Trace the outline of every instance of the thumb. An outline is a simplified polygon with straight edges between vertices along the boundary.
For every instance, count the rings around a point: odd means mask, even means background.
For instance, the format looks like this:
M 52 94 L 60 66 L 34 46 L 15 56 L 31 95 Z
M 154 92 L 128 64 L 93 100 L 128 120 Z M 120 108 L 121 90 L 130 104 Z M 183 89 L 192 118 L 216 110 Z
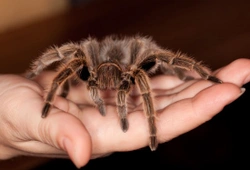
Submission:
M 80 120 L 68 113 L 63 112 L 60 110 L 53 108 L 50 113 L 46 118 L 42 119 L 38 128 L 40 132 L 38 132 L 40 140 L 52 146 L 66 151 L 70 158 L 78 168 L 84 166 L 90 160 L 92 146 L 91 145 L 91 139 L 89 134 Z

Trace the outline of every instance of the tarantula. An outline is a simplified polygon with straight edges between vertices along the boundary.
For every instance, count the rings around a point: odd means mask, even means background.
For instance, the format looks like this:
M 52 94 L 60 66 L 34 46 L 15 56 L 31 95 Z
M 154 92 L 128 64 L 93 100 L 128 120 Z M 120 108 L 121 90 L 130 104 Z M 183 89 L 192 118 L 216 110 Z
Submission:
M 105 103 L 102 98 L 99 90 L 113 89 L 117 91 L 116 99 L 117 109 L 122 130 L 126 132 L 129 126 L 127 118 L 127 112 L 126 97 L 130 91 L 132 83 L 133 84 L 137 85 L 142 97 L 144 109 L 147 119 L 149 127 L 149 146 L 152 151 L 156 149 L 158 145 L 157 136 L 157 131 L 155 123 L 155 119 L 156 113 L 154 109 L 154 104 L 152 99 L 149 81 L 149 77 L 157 73 L 159 69 L 168 71 L 169 67 L 185 70 L 192 70 L 196 72 L 204 79 L 218 83 L 222 83 L 222 81 L 208 73 L 207 68 L 186 55 L 179 52 L 175 53 L 170 50 L 163 49 L 153 42 L 151 38 L 139 36 L 118 38 L 119 37 L 110 36 L 101 41 L 98 41 L 94 38 L 89 38 L 84 40 L 79 43 L 68 43 L 59 47 L 54 47 L 50 49 L 33 62 L 31 69 L 28 71 L 26 76 L 31 79 L 53 64 L 62 65 L 59 70 L 53 81 L 45 101 L 45 104 L 42 111 L 42 118 L 46 117 L 48 114 L 52 104 L 58 88 L 62 87 L 62 92 L 61 96 L 66 97 L 70 88 L 70 79 L 77 77 L 87 82 L 88 89 L 93 100 L 101 115 L 105 115 Z M 84 77 L 79 76 L 84 72 Z

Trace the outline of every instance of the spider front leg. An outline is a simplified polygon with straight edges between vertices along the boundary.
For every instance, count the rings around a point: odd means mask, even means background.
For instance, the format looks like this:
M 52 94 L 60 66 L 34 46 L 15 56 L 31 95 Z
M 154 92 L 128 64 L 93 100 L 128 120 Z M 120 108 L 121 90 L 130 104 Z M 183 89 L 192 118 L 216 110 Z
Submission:
M 54 47 L 48 50 L 48 51 L 38 58 L 32 63 L 31 67 L 26 73 L 26 77 L 30 79 L 38 75 L 46 68 L 52 64 L 56 62 L 62 62 L 62 63 L 67 61 L 71 58 L 74 57 L 79 48 L 77 44 L 69 43 L 64 45 L 59 48 L 58 47 Z M 64 54 L 68 53 L 67 54 L 67 55 Z
M 128 130 L 129 124 L 127 118 L 127 111 L 126 96 L 130 89 L 131 80 L 129 79 L 131 78 L 130 74 L 127 74 L 125 73 L 122 80 L 120 85 L 118 89 L 117 96 L 117 106 L 118 114 L 120 118 L 121 127 L 124 133 L 125 132 Z
M 88 89 L 90 93 L 90 95 L 92 99 L 96 105 L 101 115 L 104 116 L 106 115 L 106 112 L 104 103 L 100 96 L 100 93 L 99 93 L 97 81 L 93 73 L 90 76 L 89 80 L 88 78 Z
M 64 83 L 68 83 L 66 81 L 74 75 L 75 75 L 76 72 L 81 69 L 85 61 L 81 58 L 77 58 L 69 62 L 69 64 L 59 72 L 59 74 L 55 77 L 51 86 L 48 94 L 45 101 L 45 104 L 42 111 L 42 117 L 44 118 L 47 116 L 50 109 L 58 88 L 60 86 Z
M 69 92 L 70 88 L 70 83 L 67 79 L 63 84 L 62 87 L 62 91 L 60 95 L 61 97 L 66 98 Z
M 135 81 L 139 89 L 143 99 L 143 104 L 144 108 L 147 118 L 149 127 L 150 137 L 149 146 L 152 151 L 156 150 L 156 149 L 158 145 L 157 136 L 157 132 L 155 119 L 156 115 L 153 102 L 149 85 L 148 77 L 144 71 L 140 69 L 139 69 L 135 71 L 135 77 L 134 75 Z
M 213 82 L 218 83 L 222 83 L 222 81 L 221 80 L 214 76 L 212 76 L 205 71 L 205 67 L 203 66 L 198 62 L 197 62 L 191 58 L 190 58 L 183 54 L 179 53 L 173 54 L 175 53 L 164 53 L 162 54 L 158 54 L 157 57 L 160 60 L 172 66 L 183 69 L 188 70 L 193 70 L 197 72 L 203 79 L 212 81 Z

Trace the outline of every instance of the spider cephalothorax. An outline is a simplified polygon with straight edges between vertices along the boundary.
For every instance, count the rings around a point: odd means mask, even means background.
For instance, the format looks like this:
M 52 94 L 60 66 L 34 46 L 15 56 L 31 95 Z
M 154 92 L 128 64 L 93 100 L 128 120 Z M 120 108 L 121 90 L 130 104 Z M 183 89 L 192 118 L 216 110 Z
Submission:
M 102 115 L 105 115 L 105 107 L 103 99 L 100 95 L 99 90 L 113 89 L 117 91 L 117 98 L 116 102 L 117 106 L 117 111 L 120 119 L 122 131 L 126 132 L 128 128 L 126 97 L 130 90 L 132 84 L 136 84 L 140 92 L 143 101 L 144 109 L 148 122 L 150 135 L 149 144 L 151 150 L 155 150 L 158 144 L 157 139 L 157 130 L 155 124 L 155 118 L 156 114 L 154 108 L 149 81 L 149 74 L 152 75 L 160 69 L 163 70 L 167 67 L 179 68 L 185 70 L 195 70 L 203 79 L 210 80 L 214 82 L 221 83 L 221 80 L 208 74 L 204 66 L 185 55 L 180 53 L 175 53 L 169 50 L 164 49 L 160 47 L 149 38 L 139 36 L 119 38 L 110 36 L 101 41 L 98 41 L 93 38 L 89 38 L 79 43 L 70 43 L 63 45 L 60 47 L 55 47 L 50 49 L 36 60 L 33 63 L 32 67 L 27 73 L 27 78 L 32 78 L 37 75 L 45 69 L 55 63 L 59 64 L 64 63 L 62 68 L 58 72 L 53 81 L 45 101 L 44 107 L 42 111 L 42 117 L 46 117 L 53 102 L 54 97 L 59 86 L 61 86 L 63 90 L 61 95 L 66 97 L 69 91 L 71 77 L 80 77 L 81 72 L 84 72 L 83 80 L 87 82 L 88 89 L 93 100 Z

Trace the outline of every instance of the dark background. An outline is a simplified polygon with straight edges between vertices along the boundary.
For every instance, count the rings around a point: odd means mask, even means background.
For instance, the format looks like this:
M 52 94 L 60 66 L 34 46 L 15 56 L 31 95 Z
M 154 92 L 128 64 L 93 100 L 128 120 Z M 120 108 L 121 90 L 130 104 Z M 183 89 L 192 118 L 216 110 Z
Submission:
M 217 69 L 239 58 L 250 58 L 250 51 L 249 47 L 250 41 L 250 3 L 247 1 L 210 1 L 202 0 L 198 1 L 184 0 L 169 1 L 159 0 L 94 0 L 92 1 L 72 1 L 71 9 L 59 15 L 48 18 L 38 22 L 33 23 L 21 28 L 11 30 L 0 34 L 0 73 L 22 73 L 27 69 L 32 59 L 40 55 L 44 50 L 53 45 L 60 45 L 69 41 L 78 41 L 91 35 L 100 38 L 110 34 L 132 35 L 137 34 L 152 36 L 155 41 L 160 45 L 174 50 L 175 51 L 179 50 L 192 56 L 198 60 L 202 60 L 213 69 Z M 217 116 L 210 121 L 190 132 L 159 146 L 159 149 L 155 152 L 151 152 L 147 147 L 137 151 L 122 153 L 116 153 L 108 157 L 90 161 L 88 165 L 82 169 L 112 168 L 131 167 L 137 166 L 142 168 L 152 166 L 157 169 L 177 169 L 181 168 L 188 169 L 206 169 L 222 167 L 240 166 L 246 162 L 244 156 L 240 152 L 244 153 L 248 147 L 244 142 L 248 132 L 246 115 L 249 113 L 249 109 L 245 103 L 249 98 L 249 94 L 245 93 L 239 100 L 228 106 Z M 0 169 L 40 169 L 64 167 L 70 169 L 75 169 L 74 165 L 68 160 L 22 157 L 13 159 L 6 161 L 0 161 Z

